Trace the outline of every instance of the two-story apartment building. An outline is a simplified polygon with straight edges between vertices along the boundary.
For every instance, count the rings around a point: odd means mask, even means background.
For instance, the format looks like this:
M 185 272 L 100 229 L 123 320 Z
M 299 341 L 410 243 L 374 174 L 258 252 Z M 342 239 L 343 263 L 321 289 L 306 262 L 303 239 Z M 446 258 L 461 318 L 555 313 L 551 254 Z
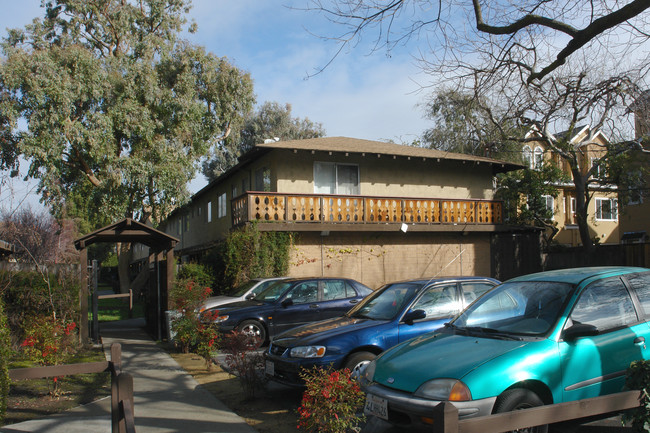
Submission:
M 588 187 L 592 197 L 588 205 L 588 224 L 591 238 L 602 244 L 619 243 L 618 191 L 616 187 L 598 181 L 605 174 L 599 166 L 599 160 L 606 153 L 605 148 L 608 143 L 607 137 L 601 131 L 592 132 L 589 126 L 577 128 L 577 132 L 568 141 L 578 148 L 580 171 L 585 175 L 595 164 L 597 168 Z M 557 183 L 558 197 L 545 196 L 547 208 L 551 210 L 553 215 L 552 220 L 558 230 L 553 240 L 560 244 L 570 246 L 580 246 L 581 242 L 576 219 L 576 188 L 572 180 L 564 183 Z M 557 153 L 547 148 L 544 141 L 528 141 L 522 149 L 525 164 L 534 169 L 540 166 L 543 161 L 550 162 L 564 171 L 569 179 L 572 179 L 570 168 L 566 160 L 562 159 Z M 558 138 L 567 132 L 562 132 L 552 139 Z M 530 136 L 536 135 L 533 130 Z
M 226 237 L 233 228 L 255 221 L 260 231 L 288 231 L 296 234 L 289 272 L 291 276 L 335 275 L 353 277 L 375 288 L 387 281 L 437 275 L 494 275 L 495 234 L 515 236 L 512 228 L 503 224 L 502 203 L 493 197 L 493 180 L 496 173 L 519 169 L 520 165 L 485 158 L 380 142 L 342 137 L 328 137 L 305 140 L 281 141 L 260 144 L 241 157 L 238 164 L 195 194 L 190 203 L 172 213 L 160 228 L 180 240 L 175 253 L 186 260 L 214 246 Z

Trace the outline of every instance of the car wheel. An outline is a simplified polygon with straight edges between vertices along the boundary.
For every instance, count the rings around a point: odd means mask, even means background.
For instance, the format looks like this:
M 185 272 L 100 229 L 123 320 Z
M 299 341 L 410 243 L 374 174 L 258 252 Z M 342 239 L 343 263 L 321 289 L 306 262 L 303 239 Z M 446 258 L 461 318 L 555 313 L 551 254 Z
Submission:
M 348 369 L 352 372 L 352 377 L 359 377 L 361 372 L 362 368 L 371 361 L 375 359 L 376 355 L 370 352 L 363 351 L 361 352 L 357 352 L 350 355 L 345 362 L 344 367 Z
M 494 407 L 493 413 L 500 413 L 529 408 L 536 407 L 544 405 L 543 401 L 533 392 L 529 390 L 521 388 L 516 388 L 505 391 L 498 397 Z M 540 433 L 548 433 L 548 425 L 542 425 L 523 429 L 516 430 L 517 432 Z
M 237 330 L 242 333 L 252 338 L 255 343 L 251 345 L 256 348 L 260 347 L 266 340 L 266 331 L 263 325 L 259 322 L 255 320 L 246 320 L 238 325 Z

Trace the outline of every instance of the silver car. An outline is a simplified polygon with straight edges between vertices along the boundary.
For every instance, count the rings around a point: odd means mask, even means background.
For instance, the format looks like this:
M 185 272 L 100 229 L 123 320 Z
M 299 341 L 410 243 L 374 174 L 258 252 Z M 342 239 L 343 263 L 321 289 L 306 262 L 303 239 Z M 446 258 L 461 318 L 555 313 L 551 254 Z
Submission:
M 234 288 L 225 295 L 214 296 L 206 299 L 199 309 L 199 313 L 217 306 L 229 303 L 243 301 L 252 299 L 259 293 L 274 283 L 280 280 L 286 279 L 289 277 L 274 277 L 272 278 L 254 278 L 239 286 Z

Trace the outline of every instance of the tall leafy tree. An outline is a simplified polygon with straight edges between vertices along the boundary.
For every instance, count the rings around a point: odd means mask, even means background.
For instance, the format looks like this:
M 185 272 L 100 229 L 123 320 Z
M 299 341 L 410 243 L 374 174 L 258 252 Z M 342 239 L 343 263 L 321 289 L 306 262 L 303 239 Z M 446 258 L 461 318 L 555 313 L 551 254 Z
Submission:
M 325 131 L 321 123 L 313 122 L 307 118 L 292 117 L 292 108 L 290 104 L 282 104 L 267 101 L 255 112 L 248 116 L 239 134 L 233 134 L 220 146 L 216 148 L 211 158 L 203 163 L 203 173 L 210 180 L 214 179 L 236 163 L 237 157 L 267 139 L 292 140 L 315 138 L 325 136 Z
M 99 224 L 124 217 L 159 220 L 188 197 L 186 185 L 196 172 L 198 161 L 233 130 L 239 130 L 254 101 L 252 82 L 248 74 L 238 69 L 226 60 L 180 38 L 190 5 L 188 0 L 43 0 L 45 15 L 22 29 L 11 30 L 2 45 L 5 58 L 0 67 L 0 83 L 3 92 L 0 101 L 0 110 L 11 125 L 10 147 L 29 160 L 29 176 L 37 178 L 42 199 L 61 217 L 67 213 Z M 17 128 L 19 119 L 25 120 L 26 128 Z M 6 154 L 3 140 L 3 160 L 12 161 Z

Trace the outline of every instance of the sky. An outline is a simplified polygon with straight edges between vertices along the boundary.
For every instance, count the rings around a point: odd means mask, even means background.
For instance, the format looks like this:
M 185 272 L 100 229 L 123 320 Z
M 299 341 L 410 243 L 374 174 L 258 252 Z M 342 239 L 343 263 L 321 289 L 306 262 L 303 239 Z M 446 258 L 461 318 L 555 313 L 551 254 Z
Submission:
M 322 124 L 328 136 L 343 136 L 374 140 L 391 140 L 398 143 L 411 143 L 430 125 L 423 115 L 422 104 L 426 95 L 421 89 L 431 79 L 421 73 L 413 56 L 417 51 L 416 43 L 392 50 L 389 57 L 384 50 L 371 53 L 372 41 L 364 41 L 358 46 L 345 50 L 328 65 L 338 50 L 336 43 L 318 36 L 335 36 L 343 30 L 328 22 L 322 14 L 300 10 L 306 6 L 308 0 L 194 0 L 188 19 L 196 21 L 198 32 L 184 36 L 220 57 L 227 57 L 236 67 L 251 73 L 258 106 L 267 101 L 291 104 L 293 117 L 307 118 Z M 0 0 L 0 33 L 4 38 L 7 28 L 22 28 L 34 18 L 44 16 L 38 0 Z M 34 183 L 12 182 L 13 191 L 6 187 L 0 192 L 0 206 L 7 207 L 7 192 L 11 192 L 12 206 L 34 188 Z M 189 187 L 194 193 L 207 183 L 200 173 Z M 33 193 L 25 202 L 35 204 L 39 200 Z M 321 73 L 315 73 L 327 65 Z

